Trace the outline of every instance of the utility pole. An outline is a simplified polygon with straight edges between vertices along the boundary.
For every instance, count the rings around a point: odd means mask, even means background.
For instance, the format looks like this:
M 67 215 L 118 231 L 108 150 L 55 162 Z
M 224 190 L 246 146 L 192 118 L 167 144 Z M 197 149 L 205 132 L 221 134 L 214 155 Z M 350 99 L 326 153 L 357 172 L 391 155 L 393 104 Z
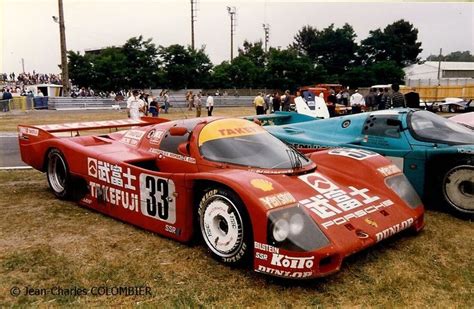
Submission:
M 63 4 L 62 0 L 58 0 L 59 16 L 60 43 L 61 53 L 61 60 L 62 80 L 63 92 L 63 96 L 69 96 L 70 89 L 69 88 L 68 64 L 67 61 L 67 53 L 65 33 L 65 27 L 63 9 Z
M 270 27 L 268 23 L 265 24 L 265 23 L 264 22 L 263 27 L 265 34 L 265 38 L 264 36 L 265 40 L 264 39 L 265 44 L 264 46 L 265 48 L 265 52 L 267 52 L 268 48 L 269 37 L 269 33 Z
M 438 73 L 437 77 L 438 79 L 438 83 L 440 86 L 441 70 L 441 64 L 442 52 L 442 48 L 440 48 L 440 51 L 438 65 Z
M 231 20 L 231 32 L 230 30 L 231 38 L 231 62 L 233 59 L 233 38 L 235 31 L 235 20 L 236 8 L 234 7 L 227 7 L 228 12 Z
M 197 0 L 190 0 L 191 2 L 191 46 L 194 51 L 195 47 L 195 43 L 194 30 L 194 23 L 196 20 L 196 13 L 197 9 L 196 8 Z
M 22 68 L 22 72 L 25 73 L 25 71 L 24 58 L 21 58 Z

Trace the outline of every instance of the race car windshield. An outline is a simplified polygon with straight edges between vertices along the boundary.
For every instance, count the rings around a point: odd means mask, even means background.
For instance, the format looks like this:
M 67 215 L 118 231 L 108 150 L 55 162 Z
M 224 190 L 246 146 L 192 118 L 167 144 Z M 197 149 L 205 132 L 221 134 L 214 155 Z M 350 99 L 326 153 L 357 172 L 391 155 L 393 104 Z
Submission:
M 271 169 L 292 169 L 303 168 L 313 164 L 312 162 L 303 155 L 267 132 L 261 127 L 246 120 L 218 120 L 209 124 L 202 130 L 199 138 L 200 152 L 208 160 L 233 164 L 241 165 L 254 168 Z
M 412 131 L 413 134 L 416 139 L 424 141 L 435 142 L 449 144 L 474 144 L 474 132 L 470 129 L 445 118 L 439 116 L 431 112 L 425 111 L 417 111 L 411 113 L 409 119 L 409 127 Z

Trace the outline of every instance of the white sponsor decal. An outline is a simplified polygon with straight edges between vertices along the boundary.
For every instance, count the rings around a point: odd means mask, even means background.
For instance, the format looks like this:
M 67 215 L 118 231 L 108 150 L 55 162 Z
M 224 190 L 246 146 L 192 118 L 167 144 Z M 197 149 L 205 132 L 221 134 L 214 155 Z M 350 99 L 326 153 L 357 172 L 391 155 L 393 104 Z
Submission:
M 117 165 L 112 165 L 111 163 L 103 161 L 88 157 L 88 175 L 99 180 L 112 185 L 123 188 L 132 190 L 136 190 L 135 182 L 137 177 L 131 174 L 131 169 L 127 166 L 125 173 L 122 167 Z
M 367 188 L 357 188 L 353 186 L 348 186 L 349 192 L 341 188 L 320 173 L 315 172 L 307 175 L 299 176 L 300 179 L 319 193 L 307 199 L 301 200 L 300 204 L 304 205 L 307 209 L 314 213 L 322 219 L 330 219 L 321 225 L 327 229 L 330 225 L 339 225 L 349 221 L 350 219 L 364 216 L 379 209 L 393 205 L 392 200 L 386 200 L 376 205 L 373 204 L 381 199 L 379 197 L 371 194 Z M 345 211 L 350 213 L 344 215 Z M 362 207 L 366 208 L 360 209 Z
M 278 207 L 291 204 L 296 203 L 296 199 L 288 192 L 284 192 L 276 194 L 260 198 L 260 200 L 264 206 L 271 209 L 272 208 Z
M 292 257 L 280 254 L 273 254 L 272 257 L 271 263 L 272 265 L 291 269 L 310 269 L 313 267 L 314 263 L 314 257 Z
M 272 253 L 279 253 L 279 248 L 266 244 L 261 243 L 257 242 L 254 242 L 254 248 L 257 249 L 267 252 Z
M 150 144 L 160 144 L 162 137 L 165 131 L 153 130 L 148 134 Z
M 172 224 L 176 223 L 176 215 L 175 186 L 173 180 L 143 173 L 140 176 L 140 193 L 141 199 L 140 203 L 141 213 L 146 216 Z
M 34 136 L 38 136 L 39 134 L 39 130 L 35 128 L 23 127 L 19 127 L 20 133 L 21 135 L 25 134 Z
M 126 191 L 90 181 L 89 183 L 91 196 L 96 199 L 100 202 L 104 202 L 109 203 L 115 206 L 120 206 L 126 209 L 131 211 L 138 212 L 138 195 Z
M 157 154 L 160 154 L 166 157 L 171 158 L 178 160 L 187 162 L 193 164 L 197 163 L 196 162 L 195 158 L 181 155 L 179 154 L 168 152 L 155 148 L 149 148 L 149 152 Z
M 344 148 L 337 148 L 329 151 L 328 154 L 333 155 L 335 155 L 347 157 L 358 160 L 363 160 L 371 157 L 378 156 L 378 154 L 374 152 L 367 150 L 362 149 Z
M 376 241 L 379 242 L 383 240 L 412 226 L 414 220 L 413 218 L 409 218 L 409 219 L 402 222 L 380 232 L 376 234 Z
M 385 177 L 387 177 L 396 174 L 401 173 L 401 170 L 396 165 L 392 164 L 390 165 L 378 168 L 377 170 Z
M 133 130 L 128 130 L 125 135 L 121 138 L 121 142 L 123 142 L 130 145 L 137 145 L 145 134 L 145 131 L 139 130 L 135 130 L 131 129 Z
M 313 274 L 312 271 L 303 272 L 301 271 L 296 271 L 296 272 L 284 270 L 280 270 L 268 267 L 261 265 L 260 264 L 256 270 L 255 268 L 255 271 L 269 274 L 282 277 L 295 278 L 305 278 L 309 277 Z

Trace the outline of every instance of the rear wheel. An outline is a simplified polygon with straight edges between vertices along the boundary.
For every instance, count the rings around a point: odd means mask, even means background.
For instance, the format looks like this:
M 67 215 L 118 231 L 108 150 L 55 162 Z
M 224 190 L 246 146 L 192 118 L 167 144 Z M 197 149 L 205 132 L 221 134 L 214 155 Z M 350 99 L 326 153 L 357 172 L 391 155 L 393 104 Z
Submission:
M 445 173 L 442 184 L 442 188 L 443 196 L 447 206 L 451 207 L 451 210 L 463 214 L 474 215 L 474 166 L 466 164 L 468 162 L 462 162 L 462 163 L 451 168 Z
M 203 239 L 208 249 L 215 259 L 230 265 L 240 265 L 249 260 L 252 254 L 252 229 L 244 205 L 235 193 L 227 189 L 215 187 L 207 189 L 201 199 L 198 210 L 199 223 Z
M 52 149 L 48 154 L 47 160 L 48 158 L 47 169 L 47 179 L 50 187 L 58 198 L 64 199 L 68 199 L 72 197 L 72 182 L 68 166 L 63 154 L 57 149 Z

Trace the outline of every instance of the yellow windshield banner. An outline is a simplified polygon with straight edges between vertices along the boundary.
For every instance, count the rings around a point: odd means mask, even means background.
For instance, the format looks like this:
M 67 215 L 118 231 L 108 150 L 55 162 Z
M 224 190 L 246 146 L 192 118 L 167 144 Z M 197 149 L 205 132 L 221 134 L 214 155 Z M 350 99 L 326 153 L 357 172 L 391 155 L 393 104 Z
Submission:
M 223 138 L 227 138 L 243 136 L 258 134 L 266 132 L 262 127 L 254 123 L 247 120 L 241 119 L 219 119 L 208 124 L 204 127 L 199 136 L 199 146 L 209 141 Z

